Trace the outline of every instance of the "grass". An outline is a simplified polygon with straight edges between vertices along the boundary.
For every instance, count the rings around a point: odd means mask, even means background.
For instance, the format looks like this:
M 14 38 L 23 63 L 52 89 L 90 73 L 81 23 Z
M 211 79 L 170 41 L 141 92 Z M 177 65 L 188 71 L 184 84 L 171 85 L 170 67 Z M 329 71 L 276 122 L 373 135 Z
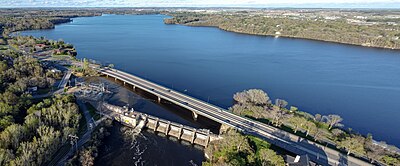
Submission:
M 253 149 L 255 149 L 257 153 L 260 149 L 266 149 L 270 148 L 271 145 L 267 142 L 260 138 L 254 136 L 248 135 L 245 136 L 248 138 L 251 145 L 252 147 L 253 145 Z
M 100 114 L 97 113 L 96 111 L 97 111 L 95 107 L 94 107 L 89 103 L 85 103 L 86 106 L 90 114 L 93 118 L 93 119 L 97 121 L 98 120 L 101 118 Z

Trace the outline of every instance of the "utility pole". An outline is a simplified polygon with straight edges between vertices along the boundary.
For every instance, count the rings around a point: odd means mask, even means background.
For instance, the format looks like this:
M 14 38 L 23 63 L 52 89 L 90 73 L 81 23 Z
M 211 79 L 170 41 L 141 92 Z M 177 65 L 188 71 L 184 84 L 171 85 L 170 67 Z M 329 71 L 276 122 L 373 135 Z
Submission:
M 70 142 L 71 146 L 74 146 L 75 144 L 75 150 L 77 154 L 78 149 L 77 142 L 79 138 L 79 137 L 75 135 L 71 135 L 71 134 L 67 136 L 70 138 Z

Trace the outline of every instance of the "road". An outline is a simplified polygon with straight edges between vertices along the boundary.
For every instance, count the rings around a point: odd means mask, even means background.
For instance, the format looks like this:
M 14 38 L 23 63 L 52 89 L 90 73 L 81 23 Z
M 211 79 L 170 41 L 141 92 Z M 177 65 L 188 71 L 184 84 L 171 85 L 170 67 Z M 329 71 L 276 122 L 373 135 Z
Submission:
M 88 141 L 91 139 L 92 129 L 91 129 L 89 124 L 93 124 L 93 128 L 95 127 L 96 121 L 95 123 L 87 108 L 85 104 L 81 100 L 77 99 L 77 103 L 82 111 L 87 124 L 86 126 L 87 128 L 86 132 L 80 137 L 77 143 L 77 145 L 78 149 Z M 64 156 L 56 162 L 57 164 L 55 165 L 59 166 L 63 166 L 67 160 L 70 156 L 74 155 L 75 151 L 75 146 L 71 148 L 70 149 L 66 154 L 60 154 Z
M 69 70 L 67 70 L 63 77 L 58 86 L 58 88 L 64 88 L 67 84 L 72 74 L 73 73 Z
M 166 100 L 183 107 L 196 113 L 211 119 L 217 122 L 231 126 L 246 133 L 262 137 L 271 143 L 296 154 L 307 154 L 312 161 L 322 165 L 370 165 L 372 164 L 359 159 L 345 154 L 333 149 L 323 146 L 311 141 L 304 139 L 295 135 L 265 124 L 241 117 L 219 107 L 194 98 L 143 79 L 128 73 L 114 69 L 101 68 L 97 70 L 103 74 L 112 77 L 141 89 L 157 96 L 164 100 Z

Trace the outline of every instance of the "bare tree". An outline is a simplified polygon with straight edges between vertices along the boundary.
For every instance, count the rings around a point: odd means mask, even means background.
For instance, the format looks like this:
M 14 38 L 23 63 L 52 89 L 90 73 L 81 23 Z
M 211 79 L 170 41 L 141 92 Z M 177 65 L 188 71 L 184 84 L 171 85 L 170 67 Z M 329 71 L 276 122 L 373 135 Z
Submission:
M 239 103 L 240 104 L 246 104 L 261 105 L 265 105 L 270 104 L 270 99 L 267 94 L 263 91 L 259 89 L 251 89 L 246 91 L 236 93 L 233 97 L 235 101 Z
M 282 99 L 276 99 L 275 101 L 275 105 L 279 107 L 280 109 L 286 107 L 288 104 L 288 102 Z
M 333 128 L 331 127 L 338 126 L 343 119 L 338 115 L 336 115 L 332 114 L 332 115 L 325 116 L 326 121 L 329 126 L 328 130 L 329 128 L 329 130 Z

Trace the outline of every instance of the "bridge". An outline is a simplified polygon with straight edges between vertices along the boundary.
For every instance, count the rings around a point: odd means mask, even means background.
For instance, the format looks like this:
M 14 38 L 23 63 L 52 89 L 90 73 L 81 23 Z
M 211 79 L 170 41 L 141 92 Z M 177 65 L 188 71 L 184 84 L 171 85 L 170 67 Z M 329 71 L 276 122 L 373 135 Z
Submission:
M 127 84 L 132 86 L 134 91 L 137 88 L 147 92 L 157 97 L 159 102 L 163 100 L 171 102 L 188 110 L 192 111 L 193 117 L 196 119 L 198 115 L 206 117 L 219 123 L 227 125 L 237 129 L 245 133 L 261 137 L 269 142 L 290 152 L 301 155 L 306 154 L 308 155 L 311 161 L 321 165 L 343 165 L 366 166 L 373 165 L 368 162 L 348 155 L 347 154 L 295 135 L 271 126 L 249 119 L 236 115 L 222 108 L 200 100 L 181 93 L 141 78 L 137 76 L 115 69 L 103 68 L 99 68 L 98 72 L 107 77 L 111 77 L 116 80 L 122 81 L 125 86 Z
M 73 73 L 69 70 L 67 70 L 65 74 L 59 84 L 57 88 L 65 88 L 65 87 L 67 84 L 72 74 Z

